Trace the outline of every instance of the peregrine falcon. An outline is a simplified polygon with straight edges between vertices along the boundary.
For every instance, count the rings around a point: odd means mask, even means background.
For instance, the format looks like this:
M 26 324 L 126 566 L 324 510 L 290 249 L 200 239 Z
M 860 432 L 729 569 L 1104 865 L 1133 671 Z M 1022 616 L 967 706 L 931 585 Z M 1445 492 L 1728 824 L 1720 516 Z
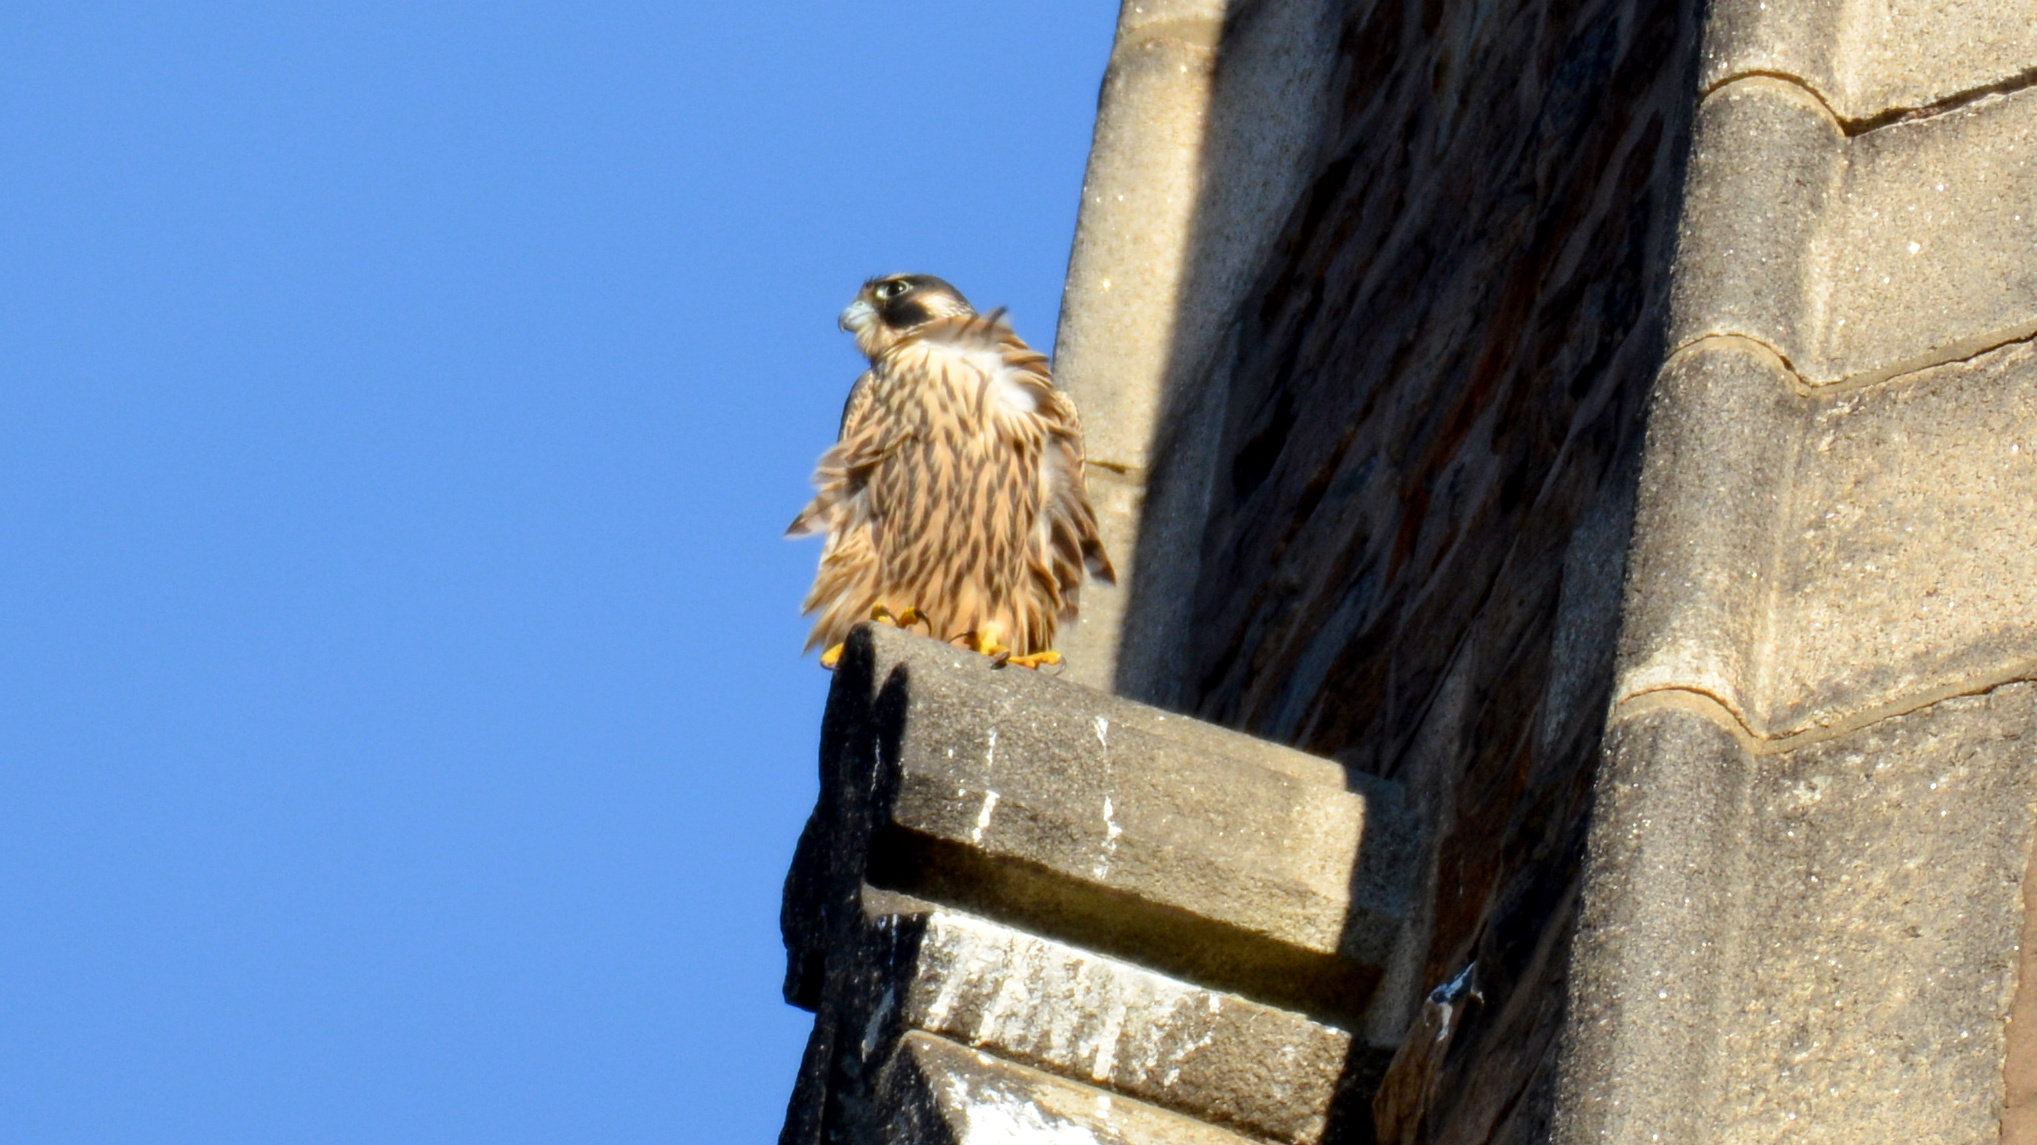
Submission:
M 952 285 L 932 275 L 906 274 L 870 279 L 839 318 L 871 363 L 848 394 L 837 443 L 822 455 L 812 478 L 818 493 L 787 529 L 787 536 L 826 533 L 819 569 L 802 611 L 819 614 L 806 647 L 826 646 L 821 663 L 832 668 L 853 625 L 866 619 L 924 628 L 934 636 L 1007 662 L 1033 667 L 1061 660 L 1052 644 L 1057 626 L 1074 618 L 1084 572 L 1110 584 L 1115 580 L 1085 488 L 1082 434 L 1073 401 L 1053 384 L 1047 359 L 1014 333 L 1000 309 L 980 315 Z

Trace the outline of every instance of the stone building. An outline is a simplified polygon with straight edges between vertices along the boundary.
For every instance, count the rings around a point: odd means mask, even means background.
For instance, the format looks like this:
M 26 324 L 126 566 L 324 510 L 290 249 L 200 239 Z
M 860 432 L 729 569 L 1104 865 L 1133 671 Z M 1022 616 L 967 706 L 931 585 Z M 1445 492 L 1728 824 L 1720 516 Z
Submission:
M 1101 102 L 1055 359 L 1091 430 L 1092 485 L 1126 576 L 1090 604 L 1062 676 L 1017 672 L 894 630 L 859 633 L 837 676 L 822 741 L 823 792 L 787 885 L 788 998 L 818 1015 L 783 1141 L 1120 1145 L 1352 1142 L 2037 1142 L 2037 988 L 2018 990 L 2036 785 L 2037 523 L 2037 0 L 1178 0 L 1125 0 Z

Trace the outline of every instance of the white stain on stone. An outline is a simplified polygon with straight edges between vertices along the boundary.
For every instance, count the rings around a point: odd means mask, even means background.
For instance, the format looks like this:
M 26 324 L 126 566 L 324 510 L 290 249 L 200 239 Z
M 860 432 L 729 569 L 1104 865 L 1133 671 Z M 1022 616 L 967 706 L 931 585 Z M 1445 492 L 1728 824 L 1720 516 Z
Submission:
M 1167 1086 L 1179 1079 L 1183 1067 L 1212 1042 L 1224 1015 L 1221 996 L 1130 965 L 1019 934 L 997 924 L 938 913 L 922 951 L 954 951 L 956 956 L 941 959 L 939 985 L 924 1017 L 907 1019 L 920 1028 L 996 1048 L 1001 1054 L 1064 1074 L 1139 1089 L 1158 1079 Z
M 1094 1039 L 1094 1056 L 1091 1067 L 1091 1076 L 1095 1081 L 1108 1081 L 1113 1077 L 1116 1066 L 1116 1057 L 1123 1034 L 1126 1009 L 1123 1005 L 1113 1005 L 1102 1014 L 1103 1022 Z
M 984 781 L 986 788 L 984 798 L 971 834 L 971 844 L 980 844 L 986 831 L 990 824 L 999 795 L 997 791 L 989 788 L 994 772 L 999 733 L 998 727 L 992 724 L 987 730 L 987 742 L 984 760 Z
M 1105 830 L 1102 852 L 1092 870 L 1093 876 L 1100 879 L 1106 877 L 1123 831 L 1116 821 L 1114 803 L 1107 793 L 1103 801 L 1103 815 Z M 1102 762 L 1105 774 L 1105 787 L 1110 785 L 1109 732 L 1110 724 L 1107 716 L 1094 716 L 1094 729 L 1103 754 Z
M 980 845 L 984 835 L 991 823 L 995 807 L 1000 797 L 998 791 L 987 789 L 971 832 L 971 843 Z
M 1171 1087 L 1178 1081 L 1184 1064 L 1213 1042 L 1223 1007 L 1222 999 L 1214 993 L 1206 993 L 1204 997 L 1206 1013 L 1197 1036 L 1170 1048 L 1167 1057 L 1167 1069 L 1162 1078 L 1162 1085 Z M 1171 1011 L 1166 1017 L 1171 1020 L 1174 1016 Z
M 964 1122 L 960 1145 L 1104 1145 L 1104 1141 L 1087 1127 L 1047 1112 L 1022 1096 L 987 1087 L 975 1092 L 961 1079 L 950 1078 L 947 1083 L 950 1102 L 963 1110 Z
M 995 994 L 984 1006 L 971 1037 L 976 1045 L 986 1045 L 1000 1040 L 1001 1027 L 1013 1022 L 1022 1022 L 1038 1009 L 1033 988 L 1041 979 L 1040 968 L 1023 955 L 1033 952 L 1017 951 L 1006 945 L 1000 951 L 1003 974 L 998 978 Z
M 1105 828 L 1105 835 L 1100 858 L 1093 868 L 1093 875 L 1099 879 L 1106 877 L 1118 846 L 1119 837 L 1123 834 L 1123 829 L 1115 819 L 1115 808 L 1110 795 L 1104 795 L 1102 811 Z
M 866 1062 L 876 1050 L 886 1020 L 896 1006 L 896 995 L 894 990 L 886 989 L 877 1006 L 866 1023 L 860 1045 L 860 1056 Z
M 944 930 L 945 917 L 936 915 L 933 932 L 928 935 L 926 947 L 950 953 L 958 947 L 965 953 L 958 967 L 950 956 L 942 968 L 939 986 L 931 1003 L 927 1004 L 925 1017 L 912 1023 L 928 1030 L 939 1032 L 947 1030 L 952 1016 L 965 991 L 1008 970 L 1003 964 L 1005 951 L 1000 944 L 971 942 L 964 938 L 959 941 Z M 968 1004 L 978 1004 L 972 997 Z

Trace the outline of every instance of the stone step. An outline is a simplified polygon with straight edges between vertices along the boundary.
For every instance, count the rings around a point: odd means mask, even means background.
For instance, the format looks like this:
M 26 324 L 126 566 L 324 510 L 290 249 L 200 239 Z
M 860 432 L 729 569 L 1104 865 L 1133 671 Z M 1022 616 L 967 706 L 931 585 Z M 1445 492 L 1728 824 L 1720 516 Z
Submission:
M 856 1035 L 853 1052 L 863 1059 L 887 1056 L 889 1044 L 908 1030 L 922 1030 L 1030 1066 L 1276 1141 L 1313 1145 L 1356 1108 L 1362 1116 L 1374 1077 L 1390 1052 L 1359 1044 L 1344 1030 L 1230 994 L 1198 987 L 1138 966 L 906 896 L 866 888 L 860 954 L 826 989 L 833 1024 Z
M 882 1071 L 877 1103 L 885 1118 L 880 1140 L 888 1145 L 1248 1145 L 1253 1140 L 1159 1108 L 1012 1063 L 917 1031 L 904 1038 Z
M 1347 773 L 1337 764 L 1057 680 L 1048 672 L 994 668 L 985 658 L 900 630 L 865 627 L 853 637 L 837 673 L 824 729 L 822 795 L 788 882 L 785 926 L 792 963 L 787 997 L 813 1007 L 830 913 L 848 910 L 865 881 L 954 906 L 1197 983 L 1350 1026 L 1358 1021 L 1410 909 L 1414 829 L 1394 784 Z

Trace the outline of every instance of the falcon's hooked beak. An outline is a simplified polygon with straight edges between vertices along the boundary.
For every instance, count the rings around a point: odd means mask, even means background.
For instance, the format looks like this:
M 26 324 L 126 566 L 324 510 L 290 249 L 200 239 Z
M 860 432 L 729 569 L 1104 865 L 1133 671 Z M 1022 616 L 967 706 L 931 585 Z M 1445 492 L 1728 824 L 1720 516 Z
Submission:
M 876 319 L 876 311 L 866 299 L 859 297 L 841 312 L 838 321 L 839 327 L 846 332 L 858 333 Z

